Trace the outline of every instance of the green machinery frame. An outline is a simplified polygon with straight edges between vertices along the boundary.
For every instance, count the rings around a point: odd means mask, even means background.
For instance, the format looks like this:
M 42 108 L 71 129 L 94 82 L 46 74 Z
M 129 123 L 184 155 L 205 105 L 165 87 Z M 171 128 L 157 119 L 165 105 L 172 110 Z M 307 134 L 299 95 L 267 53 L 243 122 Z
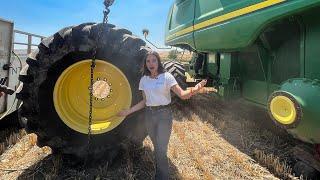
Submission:
M 318 47 L 320 40 L 320 24 L 318 20 L 320 16 L 320 0 L 217 0 L 213 1 L 207 0 L 176 0 L 170 10 L 166 27 L 166 45 L 174 46 L 194 51 L 196 55 L 193 64 L 197 76 L 204 78 L 209 78 L 211 83 L 219 89 L 218 94 L 225 99 L 241 98 L 267 109 L 275 123 L 284 128 L 295 137 L 303 141 L 314 144 L 320 143 L 320 86 L 320 51 Z

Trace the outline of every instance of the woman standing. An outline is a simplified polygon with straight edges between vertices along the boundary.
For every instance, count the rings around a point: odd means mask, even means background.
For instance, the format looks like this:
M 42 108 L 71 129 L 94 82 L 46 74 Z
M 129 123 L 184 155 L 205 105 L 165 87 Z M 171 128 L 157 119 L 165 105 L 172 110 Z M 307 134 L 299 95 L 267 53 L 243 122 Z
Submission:
M 139 103 L 126 110 L 119 112 L 119 116 L 127 116 L 132 113 L 142 109 L 146 106 L 146 126 L 148 134 L 150 137 L 154 146 L 156 169 L 155 179 L 159 180 L 168 179 L 169 175 L 169 171 L 167 155 L 167 150 L 172 127 L 172 114 L 170 106 L 171 100 L 170 89 L 182 99 L 188 99 L 199 91 L 206 84 L 206 80 L 203 80 L 194 87 L 189 90 L 183 90 L 178 84 L 174 77 L 169 73 L 165 71 L 163 66 L 161 63 L 159 54 L 154 51 L 147 53 L 143 67 L 143 76 L 140 81 L 138 89 L 142 91 L 143 99 Z

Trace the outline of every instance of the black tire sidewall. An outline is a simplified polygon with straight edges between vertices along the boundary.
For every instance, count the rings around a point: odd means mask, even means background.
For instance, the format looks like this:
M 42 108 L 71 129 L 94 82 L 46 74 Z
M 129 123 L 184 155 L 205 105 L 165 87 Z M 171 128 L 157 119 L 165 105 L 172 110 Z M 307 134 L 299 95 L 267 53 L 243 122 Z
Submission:
M 79 156 L 83 156 L 86 150 L 88 140 L 88 136 L 74 130 L 69 127 L 61 120 L 54 107 L 53 96 L 54 87 L 57 80 L 63 71 L 71 65 L 80 61 L 93 58 L 92 50 L 83 52 L 75 50 L 54 63 L 49 67 L 46 79 L 39 86 L 38 96 L 39 112 L 36 129 L 30 127 L 38 136 L 38 145 L 43 146 L 48 145 L 56 151 L 66 154 L 75 154 Z M 141 40 L 125 33 L 124 29 L 110 31 L 106 32 L 102 36 L 109 36 L 109 43 L 104 44 L 100 43 L 95 54 L 95 58 L 101 60 L 108 62 L 116 66 L 124 73 L 130 84 L 132 95 L 132 106 L 142 99 L 142 95 L 138 88 L 139 81 L 141 77 L 140 69 L 144 56 L 140 51 L 140 46 L 144 45 Z M 92 135 L 90 145 L 93 154 L 104 152 L 109 149 L 115 149 L 128 140 L 133 140 L 140 144 L 146 135 L 144 125 L 144 111 L 140 111 L 129 116 L 118 126 L 112 130 L 102 134 Z M 82 36 L 81 31 L 77 31 L 78 35 Z M 89 119 L 89 110 L 88 117 Z

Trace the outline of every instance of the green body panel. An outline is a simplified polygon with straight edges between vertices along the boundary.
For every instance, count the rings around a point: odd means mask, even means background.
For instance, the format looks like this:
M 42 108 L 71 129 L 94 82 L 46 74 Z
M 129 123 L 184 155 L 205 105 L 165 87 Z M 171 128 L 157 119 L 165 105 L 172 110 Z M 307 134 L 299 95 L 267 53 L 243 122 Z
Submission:
M 240 49 L 248 46 L 254 42 L 257 38 L 261 31 L 271 22 L 286 16 L 294 14 L 300 11 L 313 5 L 320 4 L 320 1 L 299 0 L 293 1 L 287 1 L 281 4 L 271 7 L 246 15 L 233 19 L 221 25 L 220 24 L 213 26 L 194 32 L 196 50 L 201 51 L 210 51 L 227 50 L 231 50 Z M 212 34 L 215 34 L 215 38 L 206 38 L 213 35 Z
M 166 25 L 168 31 L 165 31 L 165 35 L 166 37 L 172 34 L 182 30 L 191 26 L 193 26 L 194 11 L 195 5 L 195 1 L 191 0 L 178 0 L 174 3 L 170 9 Z M 180 44 L 184 45 L 185 44 L 190 46 L 195 49 L 193 37 L 193 33 L 189 33 L 172 40 L 173 45 L 174 44 Z
M 218 94 L 224 99 L 241 98 L 262 107 L 268 108 L 268 100 L 271 94 L 279 90 L 287 92 L 296 98 L 303 110 L 303 115 L 301 121 L 296 127 L 287 130 L 290 134 L 303 141 L 315 144 L 320 143 L 320 98 L 320 85 L 316 79 L 320 79 L 320 52 L 319 48 L 320 36 L 320 0 L 287 0 L 283 1 L 241 0 L 218 0 L 214 1 L 206 0 L 178 0 L 187 2 L 195 8 L 193 12 L 189 9 L 193 17 L 188 16 L 183 20 L 189 23 L 193 20 L 193 26 L 180 26 L 174 30 L 170 29 L 172 11 L 169 15 L 166 32 L 166 44 L 184 48 L 193 49 L 196 53 L 205 54 L 203 65 L 198 71 L 200 77 L 209 79 L 219 89 Z M 240 12 L 248 6 L 253 8 L 266 2 L 280 2 L 273 5 L 234 17 L 228 19 L 231 12 Z M 228 20 L 214 23 L 216 19 L 226 18 Z M 308 78 L 310 82 L 306 81 L 300 78 Z M 216 55 L 213 62 L 212 54 Z
M 232 55 L 230 53 L 226 53 L 221 55 L 222 59 L 221 57 L 220 68 L 221 66 L 220 76 L 221 78 L 220 79 L 221 83 L 226 84 L 228 83 L 232 75 L 231 76 L 231 71 Z
M 209 19 L 258 3 L 263 1 L 257 0 L 244 0 L 240 2 L 238 1 L 219 0 L 215 1 L 205 0 L 200 1 L 198 0 L 185 0 L 180 3 L 174 3 L 167 22 L 166 31 L 166 45 L 170 45 L 187 44 L 191 47 L 200 51 L 234 50 L 246 47 L 254 41 L 263 29 L 271 22 L 276 20 L 305 10 L 320 4 L 320 0 L 292 0 L 281 3 L 234 18 L 233 18 L 222 23 L 215 24 L 202 29 L 196 30 L 187 34 L 188 40 L 185 40 L 184 34 L 173 39 L 168 40 L 168 36 L 184 29 L 192 27 L 190 24 L 194 19 L 194 25 Z M 191 8 L 193 5 L 195 8 L 196 14 L 195 20 L 191 15 L 195 15 Z M 192 36 L 194 33 L 194 42 L 189 36 Z M 207 38 L 214 34 L 216 38 Z M 175 17 L 172 12 L 178 12 Z M 186 10 L 182 8 L 188 5 Z M 182 21 L 187 23 L 181 25 Z M 178 27 L 171 25 L 175 25 L 180 24 Z
M 252 80 L 248 80 L 243 82 L 242 95 L 244 98 L 248 100 L 256 103 L 265 105 L 267 101 L 268 97 L 267 87 L 267 83 L 260 81 Z
M 215 17 L 243 8 L 260 2 L 263 2 L 263 0 L 240 0 L 242 1 L 236 0 L 221 0 L 209 1 L 205 1 L 201 0 L 203 1 L 196 1 L 195 19 L 194 23 L 197 24 L 201 22 L 209 19 Z
M 185 47 L 185 45 L 189 46 L 193 49 L 196 49 L 194 43 L 194 41 L 193 34 L 189 33 L 190 34 L 187 34 L 183 36 L 181 36 L 171 41 L 172 44 L 169 46 L 173 46 L 173 44 L 177 44 L 174 46 L 179 47 L 183 47 L 181 48 Z
M 320 143 L 320 103 L 319 105 L 320 99 L 320 80 L 314 80 L 298 78 L 299 79 L 292 79 L 282 84 L 280 90 L 287 92 L 294 96 L 302 108 L 302 118 L 296 127 L 288 130 L 288 132 L 297 138 L 309 143 L 318 144 Z
M 215 53 L 210 53 L 209 55 L 208 53 L 207 69 L 207 73 L 211 76 L 215 76 L 218 72 L 218 61 L 217 54 Z
M 239 76 L 239 68 L 237 59 L 230 53 L 222 53 L 220 56 L 220 75 L 219 88 L 219 92 L 218 92 L 220 96 L 227 100 L 229 99 L 236 98 L 240 97 Z
M 305 48 L 305 70 L 304 68 L 305 73 L 304 73 L 306 78 L 315 79 L 315 78 L 320 79 L 320 50 L 319 46 L 320 40 L 320 25 L 319 21 L 320 17 L 319 8 L 314 10 L 306 13 L 302 16 L 303 18 L 304 23 L 306 26 Z

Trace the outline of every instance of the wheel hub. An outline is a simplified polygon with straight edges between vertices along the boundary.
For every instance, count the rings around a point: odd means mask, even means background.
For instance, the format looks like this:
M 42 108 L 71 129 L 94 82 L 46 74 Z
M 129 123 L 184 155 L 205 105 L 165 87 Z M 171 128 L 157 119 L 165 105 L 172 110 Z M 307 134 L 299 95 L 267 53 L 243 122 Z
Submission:
M 96 98 L 104 100 L 105 98 L 110 97 L 109 95 L 112 90 L 111 88 L 111 84 L 109 85 L 107 81 L 97 80 L 99 81 L 94 82 L 93 87 L 93 96 Z

